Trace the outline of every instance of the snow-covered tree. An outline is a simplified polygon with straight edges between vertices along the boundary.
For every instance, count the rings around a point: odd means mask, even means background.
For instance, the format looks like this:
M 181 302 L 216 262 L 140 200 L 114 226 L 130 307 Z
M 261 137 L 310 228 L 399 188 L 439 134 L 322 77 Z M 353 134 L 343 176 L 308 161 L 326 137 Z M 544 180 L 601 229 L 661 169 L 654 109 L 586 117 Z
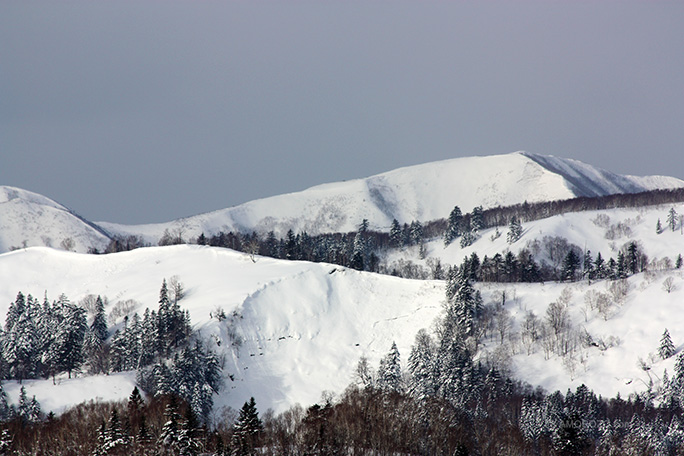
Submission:
M 166 453 L 162 454 L 177 454 L 179 448 L 180 432 L 180 425 L 181 417 L 178 412 L 178 405 L 175 396 L 171 396 L 170 404 L 167 404 L 164 415 L 166 420 L 162 428 L 157 441 L 157 445 Z
M 660 341 L 660 346 L 658 351 L 661 358 L 664 359 L 670 358 L 672 356 L 676 353 L 676 350 L 668 330 L 665 329 Z
M 473 208 L 471 215 L 471 230 L 477 233 L 483 229 L 485 225 L 484 226 L 483 206 L 477 206 Z
M 666 221 L 668 226 L 673 232 L 675 231 L 677 227 L 677 223 L 678 215 L 673 206 L 669 211 L 668 214 Z
M 97 296 L 95 306 L 95 315 L 93 321 L 90 326 L 90 329 L 94 336 L 102 342 L 106 341 L 108 334 L 107 322 L 103 300 L 100 296 Z
M 408 393 L 420 401 L 435 394 L 434 375 L 435 366 L 434 365 L 435 345 L 432 339 L 425 329 L 420 329 L 416 335 L 414 345 L 412 346 L 408 361 L 409 382 L 408 383 Z
M 234 425 L 231 443 L 232 453 L 233 456 L 250 456 L 256 454 L 256 448 L 259 442 L 259 437 L 263 429 L 263 424 L 258 414 L 254 398 L 252 396 L 249 401 L 245 402 Z
M 512 217 L 509 224 L 509 230 L 507 234 L 507 243 L 512 244 L 516 242 L 522 237 L 523 229 L 522 225 L 517 217 Z
M 400 247 L 403 245 L 402 240 L 402 230 L 400 225 L 396 218 L 392 222 L 390 230 L 390 242 L 392 246 L 396 247 Z
M 379 368 L 378 369 L 378 387 L 382 390 L 388 392 L 402 392 L 402 382 L 400 360 L 400 355 L 395 342 L 393 342 L 389 353 L 381 359 Z
M 461 225 L 463 217 L 461 210 L 457 205 L 452 210 L 449 216 L 447 223 L 447 228 L 444 235 L 444 242 L 445 246 L 449 245 L 456 238 L 461 235 L 462 229 Z

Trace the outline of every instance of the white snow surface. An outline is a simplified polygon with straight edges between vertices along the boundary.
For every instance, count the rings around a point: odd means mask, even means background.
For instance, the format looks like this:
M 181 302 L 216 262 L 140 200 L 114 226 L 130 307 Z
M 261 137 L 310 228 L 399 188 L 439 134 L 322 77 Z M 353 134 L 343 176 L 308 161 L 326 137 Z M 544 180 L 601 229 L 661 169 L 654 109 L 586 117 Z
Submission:
M 0 186 L 0 252 L 5 252 L 15 248 L 31 246 L 50 246 L 59 247 L 66 238 L 73 240 L 73 250 L 80 252 L 86 252 L 89 248 L 94 247 L 101 249 L 109 242 L 108 236 L 98 227 L 82 218 L 69 209 L 42 195 L 14 187 Z
M 142 235 L 147 242 L 156 243 L 167 228 L 172 232 L 181 231 L 186 238 L 193 238 L 203 232 L 207 235 L 222 231 L 258 232 L 265 233 L 271 230 L 282 236 L 290 229 L 311 234 L 355 231 L 362 219 L 368 219 L 371 229 L 388 230 L 394 217 L 401 223 L 409 223 L 414 220 L 427 221 L 447 217 L 456 204 L 466 213 L 479 204 L 486 208 L 529 202 L 549 201 L 576 197 L 638 192 L 652 189 L 682 187 L 684 182 L 676 178 L 655 176 L 645 177 L 621 176 L 577 161 L 516 151 L 512 154 L 459 158 L 401 168 L 366 178 L 315 186 L 304 191 L 260 199 L 229 208 L 185 218 L 166 223 L 130 226 L 104 222 L 98 224 L 112 233 Z

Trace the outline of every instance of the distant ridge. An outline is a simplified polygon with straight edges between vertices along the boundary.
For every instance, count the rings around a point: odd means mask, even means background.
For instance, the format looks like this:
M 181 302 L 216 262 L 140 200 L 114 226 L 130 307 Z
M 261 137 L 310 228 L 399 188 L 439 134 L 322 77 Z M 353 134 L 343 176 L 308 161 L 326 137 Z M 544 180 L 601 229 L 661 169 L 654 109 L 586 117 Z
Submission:
M 104 222 L 98 223 L 109 232 L 122 235 L 141 235 L 149 242 L 155 243 L 166 230 L 181 230 L 186 238 L 196 237 L 203 232 L 207 235 L 221 231 L 257 232 L 264 233 L 272 230 L 281 237 L 290 229 L 311 234 L 354 231 L 364 218 L 369 220 L 371 228 L 387 230 L 395 217 L 401 223 L 409 223 L 414 220 L 425 221 L 445 218 L 456 204 L 465 212 L 478 205 L 488 208 L 530 202 L 541 202 L 585 196 L 589 197 L 623 193 L 636 193 L 650 190 L 684 187 L 684 181 L 675 178 L 658 176 L 640 177 L 619 175 L 578 161 L 524 152 L 516 152 L 511 154 L 458 158 L 406 167 L 361 179 L 318 185 L 302 191 L 252 201 L 233 207 L 165 223 L 146 225 L 123 225 Z
M 155 245 L 166 229 L 173 233 L 180 233 L 186 240 L 223 231 L 266 233 L 272 231 L 283 237 L 289 229 L 310 234 L 354 231 L 363 219 L 368 219 L 371 229 L 388 230 L 393 218 L 404 224 L 416 220 L 423 222 L 445 218 L 456 204 L 466 213 L 479 204 L 485 208 L 568 199 L 583 196 L 591 197 L 684 187 L 684 181 L 675 178 L 658 176 L 640 177 L 619 175 L 578 161 L 524 152 L 516 152 L 512 154 L 459 158 L 406 167 L 361 179 L 318 185 L 302 191 L 251 201 L 237 206 L 163 223 L 144 225 L 127 225 L 105 222 L 93 223 L 64 206 L 42 195 L 13 187 L 0 187 L 0 253 L 26 246 L 48 246 L 60 248 L 65 238 L 75 252 L 86 252 L 91 249 L 103 250 L 114 236 L 142 236 L 146 242 Z
M 47 246 L 59 248 L 64 245 L 77 252 L 86 252 L 92 248 L 102 249 L 108 244 L 110 239 L 108 233 L 96 224 L 87 220 L 68 208 L 42 195 L 14 187 L 0 186 L 0 252 L 5 252 L 17 248 L 36 246 Z

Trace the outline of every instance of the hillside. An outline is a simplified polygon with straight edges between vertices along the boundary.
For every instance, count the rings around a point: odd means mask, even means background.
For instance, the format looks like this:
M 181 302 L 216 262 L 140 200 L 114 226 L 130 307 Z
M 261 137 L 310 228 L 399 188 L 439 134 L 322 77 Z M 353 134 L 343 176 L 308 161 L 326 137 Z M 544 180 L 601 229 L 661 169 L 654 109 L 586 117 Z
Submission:
M 354 231 L 362 219 L 368 219 L 371 228 L 387 231 L 394 217 L 401 223 L 409 223 L 414 220 L 427 221 L 446 217 L 456 204 L 466 213 L 479 204 L 486 208 L 528 202 L 550 201 L 581 196 L 597 196 L 618 193 L 632 193 L 654 189 L 682 187 L 684 182 L 675 178 L 654 176 L 650 177 L 621 176 L 577 161 L 521 152 L 504 155 L 460 158 L 407 167 L 365 178 L 316 186 L 303 191 L 253 201 L 234 207 L 160 224 L 131 226 L 99 222 L 109 232 L 122 235 L 143 235 L 148 242 L 156 243 L 166 230 L 181 233 L 187 239 L 196 237 L 203 232 L 207 235 L 218 231 L 267 232 L 271 230 L 282 236 L 290 229 L 311 234 Z
M 441 283 L 408 280 L 350 270 L 332 265 L 282 261 L 256 257 L 254 263 L 249 256 L 224 249 L 192 246 L 152 248 L 101 256 L 79 254 L 44 248 L 32 248 L 0 255 L 0 275 L 8 285 L 0 290 L 0 310 L 3 316 L 18 291 L 42 297 L 46 291 L 52 300 L 63 292 L 75 303 L 91 292 L 107 296 L 110 301 L 109 314 L 118 301 L 133 300 L 140 304 L 133 310 L 142 313 L 145 307 L 156 308 L 162 279 L 178 276 L 187 290 L 187 297 L 181 301 L 182 308 L 189 308 L 194 325 L 224 359 L 225 388 L 214 405 L 217 410 L 226 404 L 236 408 L 253 395 L 264 409 L 270 406 L 280 411 L 295 403 L 312 403 L 319 400 L 323 391 L 341 391 L 352 379 L 352 374 L 360 356 L 368 356 L 375 365 L 396 339 L 403 353 L 408 353 L 411 344 L 414 328 L 429 327 L 440 311 L 443 288 Z M 31 394 L 36 394 L 43 407 L 57 409 L 99 397 L 109 399 L 127 397 L 133 387 L 134 375 L 76 379 L 62 378 L 55 387 L 50 380 L 24 382 Z M 19 384 L 6 381 L 4 388 L 15 401 L 18 396 Z M 230 318 L 221 322 L 209 317 L 222 308 Z M 237 337 L 242 341 L 239 348 L 232 346 Z
M 0 276 L 13 286 L 0 289 L 0 310 L 4 313 L 18 291 L 54 299 L 63 292 L 75 303 L 91 292 L 108 296 L 110 313 L 120 301 L 133 300 L 137 305 L 129 311 L 142 312 L 145 307 L 156 308 L 161 279 L 177 276 L 188 291 L 180 305 L 190 310 L 194 325 L 223 358 L 225 387 L 215 403 L 215 411 L 224 406 L 238 407 L 250 396 L 254 396 L 262 409 L 283 410 L 296 403 L 309 404 L 319 401 L 324 391 L 338 393 L 353 380 L 353 373 L 360 356 L 366 356 L 374 368 L 395 340 L 401 354 L 402 363 L 406 363 L 416 332 L 423 327 L 432 330 L 434 321 L 441 313 L 444 296 L 444 282 L 413 280 L 359 272 L 332 265 L 282 261 L 246 255 L 224 249 L 194 246 L 148 248 L 103 256 L 85 255 L 43 248 L 33 248 L 0 255 Z M 509 368 L 515 377 L 550 390 L 573 388 L 583 382 L 604 397 L 644 390 L 651 376 L 657 386 L 665 367 L 671 372 L 674 359 L 662 361 L 654 357 L 662 331 L 667 327 L 679 350 L 684 340 L 684 315 L 677 310 L 684 295 L 684 279 L 680 270 L 673 269 L 631 276 L 627 294 L 605 314 L 585 308 L 585 298 L 591 290 L 608 294 L 610 281 L 536 284 L 477 284 L 486 305 L 495 305 L 505 291 L 508 300 L 504 307 L 512 319 L 505 345 L 500 343 L 496 332 L 484 339 L 478 356 Z M 529 352 L 518 338 L 527 311 L 532 311 L 543 320 L 548 304 L 569 293 L 568 307 L 573 329 L 591 334 L 598 346 L 582 347 L 570 358 L 546 354 L 540 345 Z M 54 387 L 51 380 L 24 381 L 30 395 L 35 393 L 44 408 L 59 411 L 67 406 L 95 398 L 115 399 L 127 397 L 134 383 L 134 375 L 125 373 L 105 377 L 61 378 Z M 672 245 L 682 245 L 680 233 L 666 232 L 647 245 L 668 252 Z M 7 381 L 4 386 L 11 399 L 17 400 L 19 384 Z M 669 294 L 661 285 L 666 277 L 673 277 L 673 288 Z M 222 310 L 228 317 L 220 322 L 214 317 Z M 651 368 L 648 372 L 641 369 L 641 360 Z
M 96 225 L 84 219 L 69 209 L 44 196 L 14 187 L 0 186 L 0 252 L 5 252 L 15 248 L 20 248 L 30 246 L 49 246 L 57 248 L 68 248 L 73 251 L 84 252 L 93 247 L 101 249 L 109 243 L 109 236 Z

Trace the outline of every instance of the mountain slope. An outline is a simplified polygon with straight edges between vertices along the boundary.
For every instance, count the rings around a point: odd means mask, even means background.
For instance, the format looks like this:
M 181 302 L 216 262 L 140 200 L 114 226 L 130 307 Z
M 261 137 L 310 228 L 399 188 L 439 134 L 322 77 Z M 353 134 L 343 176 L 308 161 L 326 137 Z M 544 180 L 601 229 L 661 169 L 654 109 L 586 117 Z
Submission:
M 389 349 L 394 339 L 407 357 L 415 328 L 429 327 L 440 311 L 444 285 L 438 282 L 423 282 L 359 272 L 331 265 L 283 261 L 257 257 L 255 263 L 246 255 L 225 249 L 195 246 L 150 247 L 111 255 L 86 255 L 44 248 L 30 248 L 0 255 L 0 277 L 10 286 L 0 287 L 0 312 L 3 316 L 18 291 L 42 297 L 46 290 L 51 300 L 63 293 L 75 303 L 90 293 L 105 295 L 110 299 L 109 315 L 117 301 L 134 300 L 139 304 L 134 310 L 141 314 L 145 307 L 157 308 L 159 288 L 163 279 L 177 275 L 186 288 L 186 297 L 179 304 L 189 310 L 195 327 L 223 358 L 225 387 L 215 404 L 216 411 L 226 404 L 237 409 L 252 395 L 257 399 L 260 409 L 272 408 L 282 410 L 298 402 L 307 404 L 319 401 L 323 390 L 340 392 L 352 381 L 354 368 L 361 356 L 368 356 L 374 366 Z M 61 412 L 64 407 L 103 396 L 100 376 L 78 379 L 61 378 L 56 386 L 50 381 L 24 381 L 30 395 L 35 394 L 40 402 Z M 129 395 L 134 381 L 134 375 L 117 375 L 111 382 L 123 399 Z M 6 382 L 2 385 L 14 401 L 18 397 L 20 385 L 15 382 Z M 220 323 L 215 317 L 220 307 L 229 317 Z M 114 392 L 104 396 L 112 400 Z
M 186 239 L 219 231 L 264 232 L 271 230 L 282 236 L 289 229 L 310 234 L 354 231 L 362 219 L 369 219 L 371 228 L 387 230 L 393 218 L 402 223 L 409 223 L 414 220 L 427 221 L 446 217 L 456 204 L 465 212 L 480 204 L 486 208 L 528 202 L 548 201 L 575 197 L 637 192 L 660 188 L 683 187 L 684 182 L 676 178 L 622 176 L 592 167 L 581 162 L 521 152 L 511 154 L 453 159 L 402 168 L 367 178 L 316 186 L 303 191 L 253 201 L 234 207 L 160 224 L 131 226 L 100 222 L 101 226 L 113 233 L 143 235 L 149 243 L 158 241 L 165 229 L 182 232 Z
M 63 292 L 74 302 L 93 292 L 110 297 L 109 314 L 119 301 L 135 300 L 133 311 L 142 312 L 145 307 L 156 308 L 161 280 L 177 275 L 187 291 L 180 305 L 189 310 L 196 329 L 223 358 L 225 387 L 216 401 L 216 411 L 227 405 L 236 408 L 253 395 L 262 411 L 270 407 L 279 412 L 296 403 L 306 405 L 319 401 L 324 391 L 338 393 L 353 380 L 353 373 L 360 356 L 366 356 L 374 368 L 396 340 L 405 367 L 416 332 L 423 327 L 432 330 L 434 320 L 442 313 L 444 282 L 411 280 L 354 271 L 333 265 L 283 261 L 246 255 L 225 249 L 196 246 L 153 247 L 110 255 L 86 255 L 43 248 L 26 249 L 0 255 L 0 276 L 7 285 L 0 290 L 0 312 L 5 312 L 18 291 L 40 296 L 46 291 L 52 300 Z M 605 397 L 645 390 L 651 376 L 657 389 L 665 367 L 671 373 L 675 358 L 662 361 L 655 356 L 661 333 L 667 327 L 679 349 L 684 338 L 684 315 L 679 308 L 684 295 L 684 274 L 660 261 L 650 272 L 635 275 L 626 282 L 626 295 L 603 314 L 586 306 L 586 297 L 593 293 L 610 293 L 611 281 L 532 284 L 477 284 L 486 306 L 499 301 L 505 292 L 511 340 L 502 346 L 496 329 L 483 339 L 478 356 L 509 366 L 515 377 L 551 391 L 573 389 L 583 383 Z M 600 250 L 606 258 L 629 239 L 639 239 L 650 259 L 677 256 L 684 248 L 680 231 L 655 234 L 655 222 L 668 208 L 652 207 L 628 210 L 622 209 L 592 213 L 568 214 L 526 224 L 524 238 L 509 247 L 501 237 L 492 241 L 488 230 L 473 246 L 461 250 L 455 243 L 445 248 L 439 239 L 427 247 L 429 255 L 454 263 L 474 250 L 481 256 L 509 248 L 515 252 L 537 237 L 561 235 L 576 243 L 585 238 L 595 255 Z M 548 305 L 564 294 L 569 295 L 568 310 L 573 329 L 591 335 L 597 346 L 580 347 L 570 358 L 544 353 L 540 344 L 528 354 L 518 335 L 529 310 L 544 320 Z M 46 406 L 56 410 L 97 397 L 125 398 L 133 387 L 134 375 L 122 374 L 106 379 L 95 377 L 72 379 L 26 381 L 25 386 Z M 3 386 L 15 402 L 21 385 L 7 381 Z M 617 224 L 630 229 L 608 240 L 605 236 Z M 672 290 L 666 291 L 662 282 L 672 276 Z M 228 317 L 220 322 L 215 317 L 222 309 Z M 402 253 L 416 261 L 409 248 Z M 103 396 L 101 389 L 113 390 Z
M 19 248 L 29 246 L 38 246 L 69 247 L 69 240 L 64 244 L 64 239 L 71 239 L 74 243 L 70 246 L 73 251 L 85 252 L 92 247 L 100 249 L 107 245 L 109 239 L 106 233 L 98 226 L 86 220 L 67 208 L 44 196 L 14 187 L 0 186 L 0 252 L 5 252 L 14 248 Z

